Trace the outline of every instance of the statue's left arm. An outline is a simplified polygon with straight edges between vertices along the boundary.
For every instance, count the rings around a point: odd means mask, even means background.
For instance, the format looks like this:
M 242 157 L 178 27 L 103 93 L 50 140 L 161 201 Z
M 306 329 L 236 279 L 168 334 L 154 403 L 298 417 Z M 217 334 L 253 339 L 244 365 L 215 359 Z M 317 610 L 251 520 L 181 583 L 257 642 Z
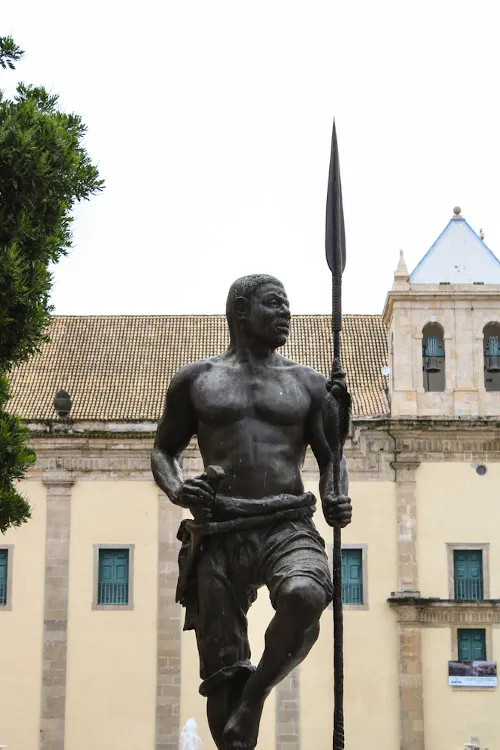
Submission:
M 348 475 L 345 457 L 341 458 L 340 475 L 341 494 L 336 496 L 334 490 L 334 457 L 325 435 L 323 425 L 322 405 L 326 392 L 326 379 L 319 373 L 309 371 L 308 386 L 311 402 L 306 425 L 306 441 L 310 446 L 317 461 L 320 474 L 319 488 L 323 511 L 327 522 L 331 527 L 337 525 L 343 528 L 351 522 L 352 513 L 351 502 L 348 496 Z

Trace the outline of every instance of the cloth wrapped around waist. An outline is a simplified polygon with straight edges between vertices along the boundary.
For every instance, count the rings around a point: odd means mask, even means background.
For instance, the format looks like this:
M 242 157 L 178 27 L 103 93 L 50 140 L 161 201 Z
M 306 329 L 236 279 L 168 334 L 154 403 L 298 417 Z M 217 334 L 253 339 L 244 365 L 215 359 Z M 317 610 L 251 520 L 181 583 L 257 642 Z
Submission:
M 311 492 L 305 492 L 300 495 L 282 494 L 256 499 L 235 498 L 224 496 L 217 496 L 214 512 L 218 515 L 217 520 L 204 521 L 196 519 L 186 519 L 181 522 L 177 535 L 182 544 L 179 554 L 179 575 L 175 600 L 187 607 L 194 594 L 193 573 L 202 538 L 208 535 L 232 532 L 265 527 L 283 522 L 312 516 L 316 508 L 316 498 Z
M 216 498 L 214 509 L 215 520 L 208 521 L 187 519 L 184 523 L 186 530 L 192 533 L 208 534 L 223 533 L 228 531 L 253 528 L 274 524 L 279 521 L 305 517 L 314 513 L 316 505 L 316 500 L 313 494 L 308 491 L 299 495 L 294 495 L 286 493 L 257 499 L 238 498 L 221 495 Z

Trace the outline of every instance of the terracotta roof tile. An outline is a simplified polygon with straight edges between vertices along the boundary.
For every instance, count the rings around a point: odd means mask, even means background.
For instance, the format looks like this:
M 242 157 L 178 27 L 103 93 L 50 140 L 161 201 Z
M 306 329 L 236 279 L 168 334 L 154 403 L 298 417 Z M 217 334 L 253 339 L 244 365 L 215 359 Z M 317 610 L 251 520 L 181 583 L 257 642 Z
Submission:
M 157 420 L 161 412 L 168 383 L 175 372 L 186 363 L 220 353 L 227 346 L 228 338 L 225 317 L 221 315 L 167 315 L 163 316 L 55 316 L 50 330 L 51 342 L 44 345 L 39 353 L 12 372 L 10 409 L 26 420 L 48 420 L 54 418 L 53 398 L 58 389 L 63 388 L 69 392 L 73 401 L 71 416 L 74 420 Z M 386 333 L 379 315 L 345 315 L 344 319 L 343 342 L 343 364 L 348 373 L 349 383 L 353 396 L 353 416 L 385 416 L 387 410 L 381 367 L 387 363 Z M 281 350 L 285 356 L 313 367 L 327 375 L 330 369 L 332 344 L 329 315 L 297 315 L 292 318 L 291 336 L 287 345 Z

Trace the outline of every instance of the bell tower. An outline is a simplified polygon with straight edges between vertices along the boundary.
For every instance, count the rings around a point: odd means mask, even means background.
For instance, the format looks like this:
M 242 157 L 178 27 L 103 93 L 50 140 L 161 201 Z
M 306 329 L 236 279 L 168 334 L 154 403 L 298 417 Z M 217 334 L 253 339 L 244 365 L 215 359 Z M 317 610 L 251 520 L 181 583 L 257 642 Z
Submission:
M 485 244 L 482 229 L 478 236 L 462 215 L 460 207 L 455 207 L 453 216 L 441 234 L 412 272 L 408 272 L 402 250 L 394 276 L 394 282 L 385 302 L 383 318 L 388 330 L 389 374 L 389 390 L 392 416 L 450 418 L 500 417 L 500 262 Z

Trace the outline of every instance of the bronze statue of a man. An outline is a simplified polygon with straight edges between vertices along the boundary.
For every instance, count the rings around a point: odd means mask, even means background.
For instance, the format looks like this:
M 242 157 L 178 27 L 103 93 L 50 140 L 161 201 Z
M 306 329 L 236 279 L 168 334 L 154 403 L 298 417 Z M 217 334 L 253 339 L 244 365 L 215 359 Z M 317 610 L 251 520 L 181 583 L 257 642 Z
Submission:
M 325 546 L 312 521 L 315 505 L 314 495 L 304 491 L 301 469 L 306 449 L 309 444 L 319 465 L 322 508 L 328 525 L 344 527 L 351 521 L 351 507 L 347 492 L 347 472 L 343 463 L 341 474 L 342 496 L 335 497 L 333 486 L 333 455 L 323 431 L 322 405 L 326 390 L 326 378 L 315 370 L 282 357 L 276 350 L 287 342 L 291 310 L 282 283 L 270 275 L 250 275 L 237 280 L 229 290 L 226 311 L 230 335 L 230 347 L 220 355 L 187 365 L 173 377 L 168 391 L 165 410 L 159 424 L 152 459 L 154 479 L 174 504 L 191 509 L 194 519 L 181 523 L 178 598 L 186 608 L 186 629 L 196 630 L 202 677 L 200 692 L 207 697 L 207 714 L 211 732 L 218 750 L 255 748 L 264 701 L 275 686 L 304 659 L 318 637 L 320 616 L 332 597 L 332 586 Z M 266 584 L 276 613 L 266 632 L 264 653 L 257 667 L 251 666 L 246 615 L 259 587 Z M 196 434 L 206 471 L 196 478 L 183 480 L 177 458 Z M 220 486 L 214 479 L 213 467 L 222 467 Z

